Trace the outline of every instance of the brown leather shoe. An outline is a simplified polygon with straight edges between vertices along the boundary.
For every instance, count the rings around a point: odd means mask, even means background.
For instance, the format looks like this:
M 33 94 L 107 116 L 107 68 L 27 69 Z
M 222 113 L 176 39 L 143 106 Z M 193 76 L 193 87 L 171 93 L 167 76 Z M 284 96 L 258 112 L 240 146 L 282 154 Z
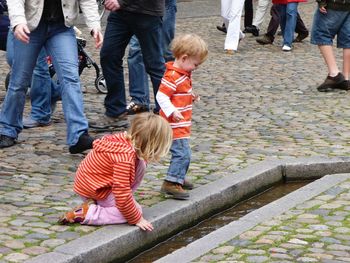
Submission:
M 274 40 L 274 39 L 265 34 L 260 37 L 256 38 L 257 43 L 262 44 L 260 45 L 272 44 Z
M 161 188 L 161 192 L 168 195 L 174 199 L 185 200 L 189 198 L 189 193 L 185 190 L 183 189 L 181 184 L 176 183 L 167 181 L 164 181 L 162 186 Z
M 185 179 L 183 184 L 182 187 L 183 189 L 188 190 L 192 190 L 194 187 L 193 183 L 190 181 Z

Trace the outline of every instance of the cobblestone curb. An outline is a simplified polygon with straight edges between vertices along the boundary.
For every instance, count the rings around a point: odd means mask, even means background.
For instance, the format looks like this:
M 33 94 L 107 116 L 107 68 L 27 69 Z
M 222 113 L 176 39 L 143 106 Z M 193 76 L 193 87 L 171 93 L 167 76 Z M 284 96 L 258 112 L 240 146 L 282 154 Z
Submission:
M 122 225 L 108 226 L 87 235 L 55 248 L 53 252 L 41 255 L 28 261 L 32 263 L 49 262 L 54 258 L 56 263 L 71 262 L 82 262 L 86 263 L 101 262 L 108 262 L 112 259 L 121 259 L 143 248 L 148 247 L 191 224 L 215 212 L 231 206 L 235 203 L 264 189 L 281 180 L 290 173 L 295 180 L 295 172 L 303 172 L 302 178 L 311 178 L 320 177 L 330 170 L 341 172 L 350 172 L 350 158 L 338 158 L 328 159 L 321 157 L 315 158 L 303 158 L 286 161 L 280 160 L 270 160 L 259 163 L 234 174 L 225 176 L 218 180 L 195 189 L 191 193 L 191 200 L 181 202 L 173 200 L 167 200 L 144 210 L 145 216 L 151 221 L 157 231 L 145 233 L 134 227 Z M 328 183 L 322 187 L 329 187 Z M 283 207 L 290 207 L 286 203 Z

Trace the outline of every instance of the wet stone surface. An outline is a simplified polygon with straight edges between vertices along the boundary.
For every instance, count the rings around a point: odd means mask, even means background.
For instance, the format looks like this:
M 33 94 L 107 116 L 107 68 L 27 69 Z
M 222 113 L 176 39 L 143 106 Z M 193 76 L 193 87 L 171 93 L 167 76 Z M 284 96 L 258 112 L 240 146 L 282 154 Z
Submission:
M 302 43 L 296 43 L 291 53 L 281 52 L 281 37 L 277 37 L 274 45 L 262 46 L 257 44 L 254 37 L 248 34 L 241 43 L 238 52 L 232 56 L 223 53 L 224 35 L 215 28 L 222 20 L 216 15 L 207 17 L 182 18 L 177 20 L 177 33 L 196 32 L 206 40 L 210 51 L 208 59 L 193 75 L 193 87 L 201 96 L 201 101 L 194 107 L 193 135 L 191 141 L 193 156 L 188 176 L 198 187 L 268 158 L 288 158 L 310 156 L 344 156 L 349 154 L 350 105 L 347 92 L 319 93 L 315 88 L 325 79 L 327 70 L 317 48 L 309 43 L 309 38 Z M 75 170 L 85 155 L 70 155 L 65 144 L 65 125 L 60 101 L 53 117 L 53 125 L 24 131 L 19 135 L 17 146 L 0 150 L 0 262 L 20 262 L 36 255 L 52 251 L 55 247 L 92 232 L 99 228 L 76 225 L 72 226 L 58 226 L 56 222 L 61 213 L 81 202 L 72 189 Z M 208 261 L 225 258 L 232 262 L 263 262 L 268 255 L 265 248 L 275 242 L 281 243 L 279 247 L 292 252 L 287 254 L 282 250 L 275 253 L 274 262 L 290 262 L 286 255 L 297 258 L 301 262 L 314 262 L 315 254 L 322 256 L 325 250 L 332 258 L 324 257 L 325 262 L 330 262 L 334 259 L 349 259 L 349 239 L 344 238 L 344 230 L 348 232 L 348 219 L 349 205 L 333 201 L 342 195 L 343 185 L 315 200 L 316 204 L 307 204 L 290 212 L 294 224 L 282 225 L 273 231 L 287 231 L 288 235 L 268 234 L 261 229 L 256 234 L 228 244 L 234 251 L 229 258 L 220 253 L 207 255 Z M 144 206 L 151 206 L 166 199 L 158 192 L 170 161 L 166 158 L 158 164 L 150 165 L 146 177 L 137 194 L 137 200 Z M 85 69 L 81 77 L 83 85 L 85 112 L 89 121 L 97 121 L 104 113 L 103 102 L 105 95 L 98 93 L 94 86 L 95 73 L 93 69 Z M 311 247 L 310 239 L 288 234 L 296 229 L 305 229 L 308 224 L 322 226 L 310 233 L 299 233 L 314 236 L 318 230 L 323 234 L 318 236 L 322 251 L 304 252 L 305 240 Z M 86 27 L 79 26 L 88 41 L 86 50 L 99 65 L 99 51 L 95 49 Z M 315 3 L 300 4 L 300 13 L 310 28 Z M 0 55 L 0 83 L 4 83 L 8 68 L 3 51 Z M 90 129 L 91 136 L 100 137 L 108 131 L 101 133 Z M 0 103 L 4 99 L 5 89 L 3 84 L 0 90 Z M 339 234 L 328 235 L 326 231 L 337 229 Z M 28 99 L 24 115 L 28 115 L 30 104 Z M 260 243 L 249 245 L 259 237 Z M 242 254 L 238 248 L 250 250 Z M 306 213 L 315 217 L 297 216 Z M 260 226 L 274 228 L 274 224 Z M 266 30 L 267 20 L 261 31 Z M 125 74 L 126 83 L 128 78 L 126 69 Z M 337 215 L 333 210 L 343 212 Z M 337 51 L 338 58 L 341 53 Z
M 301 214 L 292 216 L 288 213 L 283 214 L 278 216 L 273 219 L 274 223 L 272 227 L 266 228 L 270 223 L 262 223 L 252 229 L 241 234 L 237 237 L 223 244 L 197 259 L 192 262 L 214 262 L 210 260 L 215 257 L 215 262 L 281 262 L 280 260 L 290 260 L 285 262 L 350 262 L 350 214 L 345 210 L 350 200 L 349 196 L 350 190 L 350 180 L 329 189 L 338 193 L 332 199 L 328 199 L 326 204 L 321 206 L 329 205 L 328 211 L 331 216 L 337 214 L 344 214 L 344 216 L 331 221 L 325 214 L 316 214 L 313 212 L 319 210 L 320 205 L 315 203 L 312 207 L 305 207 Z M 310 221 L 300 222 L 300 218 L 307 219 L 315 219 L 316 224 Z M 309 201 L 316 201 L 325 196 L 322 194 Z M 343 205 L 334 208 L 334 204 L 338 204 L 343 202 Z

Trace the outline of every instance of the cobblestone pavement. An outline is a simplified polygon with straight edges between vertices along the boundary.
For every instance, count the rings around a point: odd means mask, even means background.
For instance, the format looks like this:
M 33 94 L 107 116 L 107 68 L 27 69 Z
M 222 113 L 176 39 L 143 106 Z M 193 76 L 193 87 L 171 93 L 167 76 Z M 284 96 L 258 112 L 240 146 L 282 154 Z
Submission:
M 284 263 L 291 262 L 316 262 L 331 263 L 350 262 L 350 218 L 349 214 L 350 208 L 350 181 L 334 186 L 325 192 L 299 205 L 285 213 L 275 217 L 271 220 L 260 224 L 250 230 L 243 233 L 237 237 L 216 248 L 193 262 L 208 262 L 253 263 L 274 262 Z
M 275 45 L 261 46 L 256 43 L 254 37 L 249 35 L 241 42 L 238 53 L 232 56 L 223 53 L 224 35 L 216 30 L 215 26 L 221 23 L 221 18 L 216 15 L 210 16 L 183 17 L 178 13 L 177 32 L 196 32 L 208 42 L 210 52 L 208 60 L 193 75 L 194 88 L 201 96 L 201 100 L 194 108 L 193 136 L 191 141 L 193 154 L 189 175 L 197 187 L 217 179 L 228 173 L 233 172 L 268 158 L 286 158 L 306 156 L 346 156 L 350 150 L 349 137 L 349 123 L 350 106 L 347 92 L 318 93 L 316 87 L 326 76 L 326 68 L 317 48 L 309 43 L 309 39 L 295 45 L 293 52 L 285 53 L 281 51 L 281 38 L 277 37 Z M 60 103 L 54 115 L 54 122 L 52 126 L 23 131 L 16 146 L 0 151 L 0 262 L 21 262 L 31 257 L 51 251 L 57 246 L 96 230 L 96 227 L 82 226 L 60 226 L 56 224 L 58 215 L 80 202 L 71 189 L 76 168 L 85 155 L 70 155 L 65 144 L 65 126 Z M 137 194 L 137 200 L 144 206 L 151 206 L 164 200 L 164 196 L 158 193 L 168 165 L 168 159 L 149 167 L 146 178 Z M 94 69 L 86 69 L 82 75 L 86 115 L 89 120 L 97 120 L 104 112 L 103 102 L 104 94 L 98 94 L 94 86 Z M 300 4 L 301 14 L 307 26 L 310 26 L 315 3 Z M 98 63 L 100 58 L 89 37 L 87 28 L 81 27 L 84 35 L 89 40 L 87 50 Z M 7 70 L 4 53 L 0 53 L 0 83 L 4 83 Z M 3 84 L 0 93 L 0 103 L 4 99 L 5 91 Z M 192 13 L 198 15 L 203 1 L 198 1 L 198 8 Z M 91 130 L 93 136 L 99 137 L 104 134 Z M 29 107 L 29 101 L 25 110 L 27 115 Z M 336 52 L 339 58 L 342 53 Z

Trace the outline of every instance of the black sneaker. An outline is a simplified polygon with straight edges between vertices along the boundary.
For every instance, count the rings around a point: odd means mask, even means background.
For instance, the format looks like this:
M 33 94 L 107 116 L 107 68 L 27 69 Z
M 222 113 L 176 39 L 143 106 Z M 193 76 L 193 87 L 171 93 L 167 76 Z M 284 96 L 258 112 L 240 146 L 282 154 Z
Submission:
M 96 121 L 93 121 L 89 122 L 89 127 L 92 128 L 100 130 L 101 128 L 101 130 L 113 128 L 114 129 L 124 129 L 129 127 L 129 122 L 127 118 L 127 112 L 125 112 L 116 117 L 111 117 L 104 115 Z
M 332 91 L 336 89 L 345 90 L 349 90 L 350 88 L 347 80 L 345 80 L 344 75 L 340 72 L 334 77 L 332 77 L 328 75 L 324 82 L 319 86 L 317 88 L 318 91 L 321 92 L 328 92 Z
M 216 28 L 220 31 L 226 34 L 227 33 L 227 29 L 224 23 L 223 22 L 222 26 L 217 26 Z
M 254 25 L 249 26 L 245 27 L 245 28 L 243 32 L 244 33 L 252 33 L 254 37 L 255 36 L 259 36 L 259 29 Z
M 16 139 L 5 135 L 0 135 L 0 148 L 5 148 L 10 147 L 14 145 L 16 140 L 14 140 Z
M 132 101 L 127 107 L 126 110 L 127 110 L 127 114 L 129 115 L 133 115 L 138 113 L 147 112 L 149 111 L 148 107 L 145 105 L 136 103 Z
M 78 142 L 74 145 L 69 147 L 69 151 L 71 154 L 75 154 L 84 152 L 85 150 L 92 149 L 93 145 L 94 138 L 93 138 L 86 132 L 79 137 L 79 138 Z

